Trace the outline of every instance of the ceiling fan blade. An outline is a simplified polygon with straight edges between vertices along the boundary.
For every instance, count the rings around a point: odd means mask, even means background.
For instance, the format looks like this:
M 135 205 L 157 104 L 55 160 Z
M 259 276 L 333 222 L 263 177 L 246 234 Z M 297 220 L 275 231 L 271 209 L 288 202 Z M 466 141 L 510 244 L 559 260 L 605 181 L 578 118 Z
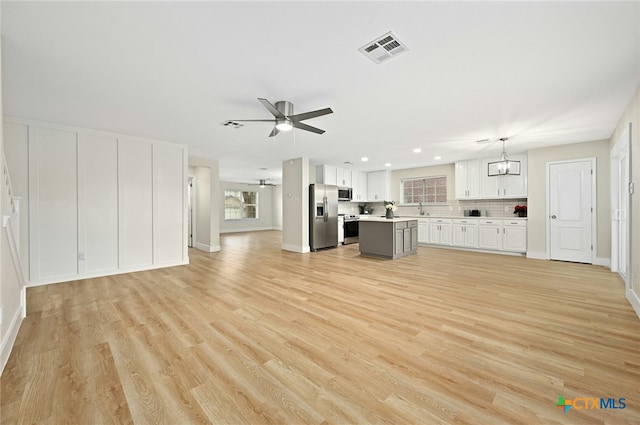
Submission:
M 292 121 L 293 128 L 297 128 L 303 130 L 309 131 L 314 133 L 321 134 L 325 133 L 325 131 L 315 127 L 299 122 Z
M 269 119 L 251 119 L 249 120 L 229 120 L 227 121 L 240 122 L 268 122 L 275 123 L 276 121 L 277 120 Z
M 258 98 L 258 100 L 262 103 L 264 107 L 270 111 L 276 118 L 284 118 L 284 115 L 272 104 L 266 99 L 262 98 Z
M 333 113 L 332 108 L 327 108 L 314 111 L 292 115 L 287 118 L 291 119 L 294 122 L 298 122 L 309 119 L 329 114 Z
M 270 137 L 274 137 L 281 131 L 279 130 L 278 129 L 274 127 L 272 131 L 269 136 Z

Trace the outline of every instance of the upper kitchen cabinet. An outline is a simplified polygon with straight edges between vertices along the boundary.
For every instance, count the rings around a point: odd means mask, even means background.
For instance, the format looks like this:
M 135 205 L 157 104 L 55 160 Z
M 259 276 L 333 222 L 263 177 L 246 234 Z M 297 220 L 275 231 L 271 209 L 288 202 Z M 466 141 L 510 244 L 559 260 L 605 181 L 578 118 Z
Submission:
M 337 178 L 336 179 L 337 183 L 335 183 L 339 186 L 346 187 L 352 187 L 352 171 L 348 169 L 340 168 L 336 168 L 336 174 Z
M 481 162 L 481 197 L 487 199 L 512 198 L 527 198 L 527 155 L 514 155 L 509 158 L 521 162 L 521 169 L 519 175 L 488 176 L 488 164 L 497 160 L 496 158 L 483 159 Z
M 481 197 L 480 191 L 481 171 L 481 162 L 478 158 L 474 160 L 455 162 L 455 198 L 459 200 L 478 199 Z
M 367 194 L 368 180 L 366 172 L 352 171 L 352 201 L 365 201 L 368 199 Z
M 318 165 L 316 169 L 316 182 L 319 183 L 331 185 L 338 185 L 337 178 L 337 167 L 332 166 L 328 165 Z
M 389 200 L 390 188 L 390 172 L 386 170 L 371 172 L 367 173 L 367 185 L 368 201 L 380 201 Z

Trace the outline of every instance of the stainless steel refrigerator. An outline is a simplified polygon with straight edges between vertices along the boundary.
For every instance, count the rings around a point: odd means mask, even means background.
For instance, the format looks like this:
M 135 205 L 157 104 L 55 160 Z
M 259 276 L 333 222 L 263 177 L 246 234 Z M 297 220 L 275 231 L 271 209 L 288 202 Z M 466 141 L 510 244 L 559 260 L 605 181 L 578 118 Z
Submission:
M 311 251 L 317 251 L 318 249 L 336 247 L 338 243 L 338 187 L 334 185 L 315 184 L 311 184 L 309 188 L 310 212 L 310 224 L 309 228 L 310 232 L 310 247 Z

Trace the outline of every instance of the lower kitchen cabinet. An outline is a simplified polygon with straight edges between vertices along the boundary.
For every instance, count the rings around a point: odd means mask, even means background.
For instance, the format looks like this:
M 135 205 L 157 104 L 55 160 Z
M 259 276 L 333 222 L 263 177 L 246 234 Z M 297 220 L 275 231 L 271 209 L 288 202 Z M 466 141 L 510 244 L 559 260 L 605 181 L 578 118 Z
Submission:
M 428 234 L 429 224 L 429 220 L 427 219 L 418 219 L 417 230 L 417 242 L 420 243 L 425 243 L 425 244 L 429 242 Z
M 507 220 L 483 218 L 446 219 L 441 218 L 422 219 L 418 219 L 416 232 L 417 242 L 435 245 L 447 245 L 464 248 L 517 253 L 527 253 L 527 221 L 520 219 Z
M 480 220 L 478 224 L 478 248 L 492 250 L 502 250 L 502 227 L 501 220 Z
M 452 245 L 471 248 L 478 248 L 478 242 L 477 233 L 478 225 L 475 220 L 455 219 L 452 224 Z
M 428 239 L 430 244 L 449 245 L 451 244 L 451 219 L 430 219 L 428 233 Z
M 527 248 L 527 231 L 526 222 L 522 221 L 515 221 L 503 220 L 503 244 L 502 249 L 506 251 L 519 252 L 526 252 Z

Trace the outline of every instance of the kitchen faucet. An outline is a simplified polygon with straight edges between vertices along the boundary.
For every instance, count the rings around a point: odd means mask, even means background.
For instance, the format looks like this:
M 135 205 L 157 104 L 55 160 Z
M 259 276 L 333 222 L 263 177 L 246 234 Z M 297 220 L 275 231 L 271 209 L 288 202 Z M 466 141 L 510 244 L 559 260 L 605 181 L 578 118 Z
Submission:
M 419 202 L 419 213 L 420 215 L 424 215 L 423 205 L 422 202 Z

